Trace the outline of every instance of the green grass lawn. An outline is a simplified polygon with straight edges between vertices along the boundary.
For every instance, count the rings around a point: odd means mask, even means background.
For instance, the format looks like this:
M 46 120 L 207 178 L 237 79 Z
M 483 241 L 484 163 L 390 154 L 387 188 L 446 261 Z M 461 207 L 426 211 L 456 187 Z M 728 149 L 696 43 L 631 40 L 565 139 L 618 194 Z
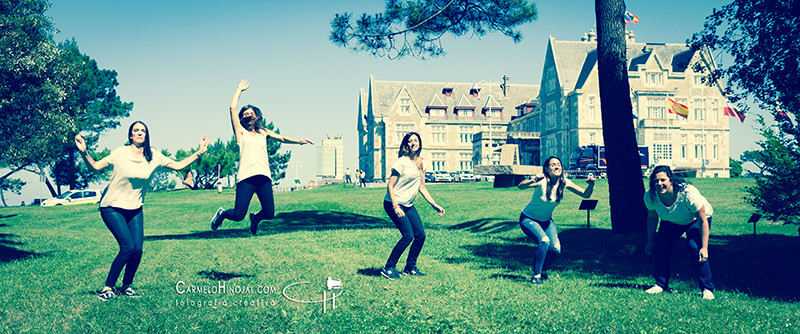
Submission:
M 710 253 L 717 292 L 715 301 L 700 300 L 692 270 L 686 260 L 689 248 L 679 243 L 674 252 L 672 287 L 678 291 L 649 296 L 642 291 L 653 284 L 651 259 L 640 251 L 644 241 L 640 237 L 614 235 L 610 229 L 607 182 L 599 180 L 593 197 L 601 201 L 591 216 L 591 229 L 586 228 L 586 212 L 576 210 L 581 199 L 569 193 L 554 214 L 564 251 L 548 282 L 539 286 L 529 285 L 534 245 L 528 242 L 517 224 L 518 214 L 531 197 L 531 190 L 493 189 L 489 183 L 429 185 L 430 193 L 448 212 L 439 218 L 420 196 L 416 199 L 428 236 L 418 265 L 428 276 L 386 280 L 378 274 L 399 234 L 380 206 L 386 189 L 343 188 L 338 186 L 275 195 L 277 217 L 262 223 L 255 238 L 247 232 L 248 221 L 226 223 L 216 232 L 210 231 L 209 221 L 216 208 L 233 206 L 234 190 L 149 193 L 144 209 L 145 229 L 144 255 L 134 285 L 142 296 L 101 302 L 96 298 L 118 247 L 94 206 L 0 208 L 0 331 L 48 333 L 75 332 L 202 332 L 329 333 L 382 332 L 413 333 L 613 332 L 618 333 L 800 333 L 800 287 L 800 242 L 796 227 L 761 221 L 755 238 L 752 225 L 744 223 L 753 211 L 742 199 L 751 179 L 691 179 L 714 206 Z M 296 300 L 321 300 L 328 276 L 344 282 L 334 310 L 330 305 L 297 303 L 284 298 L 280 291 L 294 283 L 287 291 Z M 261 209 L 254 198 L 250 212 Z M 228 293 L 214 293 L 223 284 Z

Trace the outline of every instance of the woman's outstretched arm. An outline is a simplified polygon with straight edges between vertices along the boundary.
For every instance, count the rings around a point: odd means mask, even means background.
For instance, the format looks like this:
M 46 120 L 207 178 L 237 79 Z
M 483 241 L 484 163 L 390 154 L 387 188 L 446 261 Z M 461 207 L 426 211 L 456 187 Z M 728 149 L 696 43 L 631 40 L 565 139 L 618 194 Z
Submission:
M 249 80 L 243 79 L 239 83 L 235 92 L 232 98 L 230 106 L 231 119 L 231 123 L 234 134 L 235 134 L 237 143 L 239 142 L 239 137 L 244 127 L 241 125 L 237 110 L 239 98 L 244 91 L 249 88 Z

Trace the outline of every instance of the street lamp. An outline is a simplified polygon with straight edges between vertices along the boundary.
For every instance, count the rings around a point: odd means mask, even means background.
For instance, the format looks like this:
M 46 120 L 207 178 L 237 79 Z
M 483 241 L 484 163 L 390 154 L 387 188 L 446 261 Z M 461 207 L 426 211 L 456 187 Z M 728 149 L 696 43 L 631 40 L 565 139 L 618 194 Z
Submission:
M 487 111 L 486 115 L 489 120 L 489 128 L 488 135 L 489 147 L 489 151 L 487 155 L 486 155 L 488 162 L 487 164 L 493 164 L 492 160 L 493 154 L 494 149 L 492 143 L 493 139 L 492 134 L 492 124 L 493 112 L 491 106 L 489 105 L 491 98 L 491 88 L 493 84 L 499 84 L 499 82 L 494 82 L 483 80 L 481 80 L 474 85 L 477 86 L 483 84 L 488 85 L 486 101 L 484 105 Z

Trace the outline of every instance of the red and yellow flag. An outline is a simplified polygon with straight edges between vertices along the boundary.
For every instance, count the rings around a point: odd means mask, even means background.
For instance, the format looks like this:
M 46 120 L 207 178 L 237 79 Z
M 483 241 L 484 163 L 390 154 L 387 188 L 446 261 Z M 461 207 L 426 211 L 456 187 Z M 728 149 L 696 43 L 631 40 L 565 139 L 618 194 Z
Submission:
M 676 114 L 684 118 L 684 119 L 688 118 L 688 108 L 687 106 L 680 103 L 676 102 L 670 98 L 668 98 L 668 111 L 671 113 Z

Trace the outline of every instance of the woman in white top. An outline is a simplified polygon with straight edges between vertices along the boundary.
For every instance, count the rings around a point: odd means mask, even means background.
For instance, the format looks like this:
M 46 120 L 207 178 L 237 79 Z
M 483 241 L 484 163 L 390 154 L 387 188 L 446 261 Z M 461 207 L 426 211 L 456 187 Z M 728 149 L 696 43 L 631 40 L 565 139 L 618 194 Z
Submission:
M 391 279 L 400 278 L 395 267 L 400 257 L 407 247 L 411 245 L 406 262 L 404 273 L 416 276 L 426 276 L 416 267 L 417 259 L 423 246 L 426 235 L 418 213 L 413 203 L 415 197 L 418 191 L 441 216 L 446 212 L 441 206 L 437 205 L 425 187 L 423 167 L 423 162 L 420 155 L 422 146 L 419 134 L 415 132 L 409 132 L 404 137 L 401 143 L 397 160 L 392 168 L 390 179 L 387 183 L 387 193 L 384 199 L 384 209 L 392 221 L 399 230 L 402 236 L 393 249 L 381 273 L 385 277 Z
M 528 237 L 537 241 L 538 245 L 534 255 L 534 261 L 533 276 L 530 281 L 535 284 L 542 284 L 544 280 L 548 279 L 546 271 L 552 263 L 556 255 L 561 253 L 561 247 L 555 224 L 552 219 L 552 211 L 560 204 L 563 197 L 564 189 L 568 189 L 583 198 L 589 198 L 593 192 L 595 181 L 594 177 L 590 175 L 587 179 L 588 186 L 585 190 L 564 177 L 561 160 L 552 156 L 545 160 L 543 168 L 544 175 L 537 175 L 531 179 L 522 181 L 518 186 L 519 189 L 535 188 L 531 200 L 521 213 L 519 221 L 521 229 Z
M 96 161 L 88 154 L 85 141 L 80 134 L 75 136 L 75 143 L 87 166 L 95 170 L 101 170 L 110 166 L 113 168 L 111 178 L 102 195 L 99 211 L 104 222 L 118 242 L 120 249 L 112 264 L 103 289 L 97 295 L 102 302 L 115 297 L 114 287 L 123 268 L 125 268 L 122 285 L 118 292 L 128 296 L 138 296 L 131 286 L 142 256 L 143 240 L 143 219 L 142 206 L 154 172 L 162 166 L 174 170 L 182 170 L 196 160 L 206 151 L 208 142 L 205 136 L 201 139 L 199 150 L 177 163 L 151 147 L 148 128 L 142 121 L 135 121 L 128 129 L 129 145 L 114 149 L 108 156 Z
M 262 114 L 259 108 L 252 105 L 243 106 L 237 114 L 236 110 L 241 93 L 249 88 L 249 80 L 242 80 L 238 85 L 230 104 L 230 114 L 232 127 L 239 147 L 239 166 L 234 209 L 225 210 L 219 207 L 211 222 L 211 229 L 216 231 L 225 219 L 241 221 L 247 213 L 253 194 L 257 195 L 262 207 L 261 211 L 255 214 L 250 213 L 250 232 L 255 236 L 260 221 L 274 218 L 274 204 L 270 164 L 267 148 L 267 139 L 277 140 L 283 143 L 312 144 L 310 140 L 306 139 L 300 140 L 279 134 L 265 128 Z
M 652 294 L 659 293 L 669 289 L 670 263 L 670 254 L 676 241 L 685 233 L 688 244 L 692 250 L 690 260 L 697 275 L 698 283 L 703 299 L 714 300 L 712 277 L 709 260 L 708 245 L 713 209 L 709 203 L 695 187 L 674 176 L 671 170 L 668 166 L 661 165 L 654 168 L 650 176 L 649 188 L 644 197 L 645 205 L 648 211 L 647 222 L 647 233 L 648 241 L 645 247 L 645 252 L 649 255 L 654 253 L 654 277 L 657 284 L 645 291 Z M 659 223 L 659 218 L 661 222 L 656 234 L 656 228 Z

